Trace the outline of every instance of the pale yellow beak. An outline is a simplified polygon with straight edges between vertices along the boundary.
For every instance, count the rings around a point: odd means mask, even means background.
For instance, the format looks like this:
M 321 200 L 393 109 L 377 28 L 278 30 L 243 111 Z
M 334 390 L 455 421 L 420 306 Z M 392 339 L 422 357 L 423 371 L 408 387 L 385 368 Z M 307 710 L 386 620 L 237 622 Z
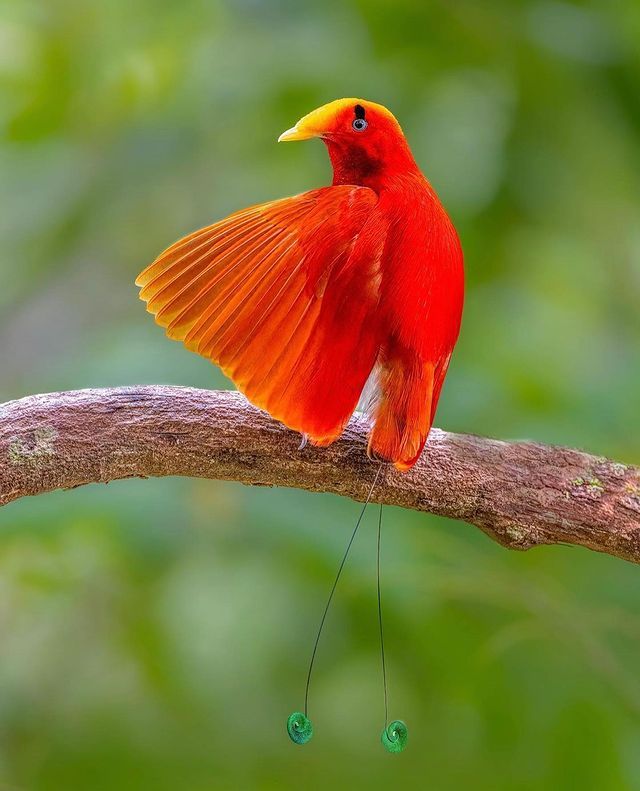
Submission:
M 363 101 L 356 99 L 342 99 L 328 103 L 304 116 L 291 128 L 282 133 L 277 142 L 297 141 L 326 136 L 335 126 L 337 116 L 345 108 Z
M 311 129 L 300 121 L 293 127 L 287 130 L 280 135 L 277 142 L 301 141 L 317 137 L 320 133 Z

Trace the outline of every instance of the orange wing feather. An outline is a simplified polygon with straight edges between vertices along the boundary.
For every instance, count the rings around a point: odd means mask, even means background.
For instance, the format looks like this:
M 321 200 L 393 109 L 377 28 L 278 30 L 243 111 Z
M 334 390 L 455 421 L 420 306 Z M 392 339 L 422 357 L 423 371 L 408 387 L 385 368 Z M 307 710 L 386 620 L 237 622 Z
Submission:
M 379 298 L 380 256 L 384 240 L 379 223 L 368 223 L 378 198 L 368 187 L 334 186 L 248 208 L 180 240 L 163 252 L 137 279 L 141 298 L 170 338 L 182 341 L 188 348 L 217 363 L 249 400 L 288 426 L 307 435 L 317 444 L 328 444 L 340 434 L 353 411 L 375 360 L 379 344 L 376 313 Z

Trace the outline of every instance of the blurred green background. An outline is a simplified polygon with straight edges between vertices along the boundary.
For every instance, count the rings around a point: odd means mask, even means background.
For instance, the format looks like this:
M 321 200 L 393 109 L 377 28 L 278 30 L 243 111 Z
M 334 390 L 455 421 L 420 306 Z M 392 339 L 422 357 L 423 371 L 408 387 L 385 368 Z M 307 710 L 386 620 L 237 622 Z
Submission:
M 0 0 L 0 400 L 60 389 L 157 382 L 216 388 L 230 386 L 213 366 L 167 341 L 138 301 L 133 278 L 159 251 L 179 236 L 243 206 L 328 183 L 330 165 L 320 142 L 277 147 L 276 136 L 304 113 L 338 96 L 359 95 L 389 105 L 403 125 L 415 153 L 457 224 L 466 253 L 468 292 L 463 330 L 436 420 L 445 429 L 574 445 L 627 462 L 640 462 L 640 4 L 635 0 L 584 2 L 446 0 L 234 0 Z M 379 745 L 382 704 L 375 603 L 375 515 L 371 511 L 355 545 L 321 644 L 310 702 L 317 735 L 304 750 L 291 745 L 284 732 L 285 717 L 302 703 L 306 668 L 321 609 L 358 509 L 351 501 L 287 490 L 254 490 L 223 482 L 172 479 L 122 482 L 16 502 L 0 511 L 0 789 L 185 790 L 217 789 L 413 789 L 499 791 L 640 789 L 640 568 L 568 546 L 507 553 L 468 525 L 388 508 L 382 560 L 392 715 L 410 723 L 410 749 L 391 758 Z

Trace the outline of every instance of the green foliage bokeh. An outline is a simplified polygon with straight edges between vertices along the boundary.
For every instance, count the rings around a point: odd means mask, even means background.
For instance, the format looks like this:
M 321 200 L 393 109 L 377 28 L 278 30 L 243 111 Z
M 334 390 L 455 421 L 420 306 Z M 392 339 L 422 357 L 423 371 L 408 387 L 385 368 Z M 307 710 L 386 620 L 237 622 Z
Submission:
M 0 401 L 58 389 L 161 382 L 207 387 L 230 386 L 216 369 L 167 340 L 145 313 L 132 283 L 138 271 L 175 238 L 242 206 L 319 186 L 330 178 L 327 157 L 319 142 L 277 147 L 275 137 L 313 107 L 342 95 L 381 101 L 397 113 L 415 153 L 457 224 L 466 254 L 468 293 L 462 334 L 436 420 L 446 429 L 574 445 L 627 462 L 640 461 L 640 6 L 636 0 L 577 2 L 481 0 L 263 0 L 0 0 Z M 290 744 L 285 731 L 286 716 L 301 705 L 306 667 L 318 618 L 358 506 L 346 500 L 285 490 L 251 490 L 232 484 L 175 479 L 124 482 L 22 501 L 0 511 L 0 788 L 183 791 L 222 789 L 430 788 L 439 791 L 640 790 L 640 570 L 626 563 L 570 547 L 542 548 L 525 555 L 501 550 L 468 525 L 387 509 L 383 565 L 391 715 L 408 721 L 411 741 L 403 756 L 391 757 L 381 749 L 382 698 L 376 626 L 374 515 L 364 523 L 327 623 L 310 698 L 315 737 L 304 749 Z

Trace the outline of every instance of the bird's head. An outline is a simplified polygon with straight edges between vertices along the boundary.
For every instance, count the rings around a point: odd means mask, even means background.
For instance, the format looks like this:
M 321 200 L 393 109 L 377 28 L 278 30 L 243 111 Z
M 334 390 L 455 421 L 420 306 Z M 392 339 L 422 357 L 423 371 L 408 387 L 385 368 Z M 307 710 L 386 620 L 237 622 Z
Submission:
M 355 184 L 376 187 L 382 179 L 391 175 L 417 169 L 401 128 L 392 113 L 380 104 L 356 98 L 346 98 L 333 101 L 313 111 L 299 120 L 294 126 L 280 135 L 279 142 L 303 140 L 320 137 L 327 146 L 334 171 L 334 184 Z

